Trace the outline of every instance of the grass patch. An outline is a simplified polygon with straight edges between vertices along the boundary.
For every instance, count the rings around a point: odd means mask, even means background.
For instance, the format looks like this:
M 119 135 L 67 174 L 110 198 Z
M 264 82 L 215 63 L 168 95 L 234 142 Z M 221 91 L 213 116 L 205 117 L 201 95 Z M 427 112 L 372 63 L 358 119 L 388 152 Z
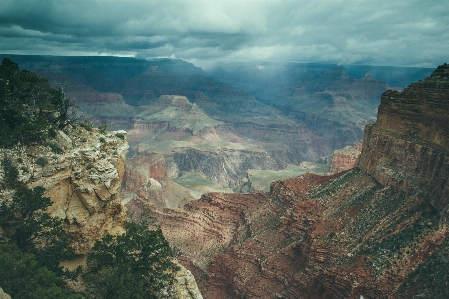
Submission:
M 173 181 L 182 186 L 193 191 L 199 195 L 210 192 L 217 192 L 232 193 L 232 189 L 228 188 L 224 188 L 219 185 L 214 181 L 197 172 L 192 171 L 184 174 L 181 177 L 173 179 Z

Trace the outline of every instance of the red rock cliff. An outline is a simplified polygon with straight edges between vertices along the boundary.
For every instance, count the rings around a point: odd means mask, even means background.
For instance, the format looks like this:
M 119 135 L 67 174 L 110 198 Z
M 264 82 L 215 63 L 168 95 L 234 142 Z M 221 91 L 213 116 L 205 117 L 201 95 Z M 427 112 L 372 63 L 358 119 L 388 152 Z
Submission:
M 402 92 L 392 91 L 385 92 L 382 96 L 376 124 L 366 126 L 362 154 L 360 158 L 359 167 L 366 173 L 372 175 L 380 184 L 397 186 L 405 190 L 418 193 L 420 196 L 428 198 L 439 211 L 447 208 L 449 196 L 449 66 L 445 64 L 437 68 L 433 74 L 422 81 L 412 84 Z

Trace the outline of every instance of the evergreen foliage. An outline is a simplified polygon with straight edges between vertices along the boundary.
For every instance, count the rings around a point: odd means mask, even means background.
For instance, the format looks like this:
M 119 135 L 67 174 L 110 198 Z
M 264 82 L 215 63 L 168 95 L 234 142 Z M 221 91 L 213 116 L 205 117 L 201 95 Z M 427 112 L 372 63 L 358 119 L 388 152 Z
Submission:
M 69 100 L 65 97 L 63 91 L 54 89 L 49 85 L 48 80 L 37 75 L 36 73 L 24 70 L 19 70 L 18 64 L 5 57 L 0 66 L 0 147 L 6 148 L 10 148 L 14 146 L 18 143 L 25 145 L 36 143 L 44 143 L 48 138 L 56 136 L 56 130 L 64 128 L 71 120 L 69 109 L 72 105 Z
M 169 246 L 160 229 L 151 231 L 146 226 L 130 223 L 125 224 L 126 233 L 119 236 L 107 236 L 97 242 L 88 256 L 88 268 L 84 276 L 88 288 L 87 294 L 76 294 L 66 291 L 64 280 L 76 278 L 81 272 L 81 267 L 74 271 L 63 270 L 59 262 L 72 258 L 74 253 L 70 245 L 70 240 L 63 230 L 63 220 L 51 217 L 47 210 L 52 204 L 50 198 L 44 196 L 45 189 L 41 187 L 29 189 L 18 182 L 18 170 L 9 158 L 2 159 L 3 178 L 0 182 L 0 188 L 16 190 L 11 200 L 0 201 L 0 287 L 14 298 L 63 298 L 76 299 L 88 296 L 95 298 L 161 298 L 161 292 L 168 289 L 172 283 L 173 270 L 172 253 Z M 56 137 L 56 130 L 62 130 L 73 120 L 68 111 L 72 104 L 64 97 L 63 91 L 52 89 L 47 80 L 30 71 L 20 71 L 17 64 L 5 58 L 0 66 L 0 148 L 11 148 L 17 145 L 48 144 L 56 154 L 64 151 L 56 144 L 47 140 Z M 43 168 L 48 164 L 48 157 L 38 157 L 35 162 Z M 90 132 L 92 124 L 87 121 L 78 124 Z M 106 131 L 106 124 L 98 128 L 103 135 Z M 21 170 L 28 170 L 23 165 Z M 125 138 L 122 133 L 119 138 Z M 89 163 L 88 168 L 94 168 Z M 24 162 L 19 158 L 18 163 Z
M 24 187 L 18 187 L 12 201 L 3 201 L 0 206 L 0 224 L 3 234 L 0 236 L 2 240 L 16 245 L 18 249 L 25 253 L 33 254 L 39 264 L 60 275 L 64 274 L 58 262 L 71 258 L 73 255 L 73 250 L 69 245 L 69 239 L 62 229 L 62 219 L 52 217 L 45 211 L 51 204 L 51 200 L 43 196 L 44 188 L 40 187 L 36 187 L 33 189 L 28 189 Z
M 0 183 L 0 187 L 4 189 L 12 189 L 16 187 L 18 183 L 17 181 L 18 175 L 19 173 L 17 168 L 15 167 L 10 159 L 6 157 L 4 157 L 1 163 L 2 163 L 4 175 L 3 179 Z
M 45 267 L 41 266 L 32 254 L 22 252 L 15 244 L 0 243 L 0 283 L 4 291 L 16 299 L 40 299 L 44 298 L 59 299 L 80 299 L 83 297 L 78 294 L 68 294 L 65 289 L 62 281 L 56 274 Z
M 94 298 L 162 298 L 161 290 L 168 288 L 172 282 L 173 269 L 172 254 L 170 247 L 163 235 L 160 229 L 150 231 L 147 227 L 133 223 L 125 223 L 126 234 L 115 236 L 108 235 L 101 240 L 96 242 L 87 259 L 88 272 L 85 276 L 85 280 L 89 288 L 90 295 Z

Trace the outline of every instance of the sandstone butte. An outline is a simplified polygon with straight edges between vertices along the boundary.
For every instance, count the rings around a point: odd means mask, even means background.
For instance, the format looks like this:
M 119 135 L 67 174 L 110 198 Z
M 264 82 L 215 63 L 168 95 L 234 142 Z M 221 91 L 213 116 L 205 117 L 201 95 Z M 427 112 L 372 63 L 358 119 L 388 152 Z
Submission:
M 62 264 L 70 269 L 85 263 L 86 255 L 95 242 L 107 234 L 119 234 L 123 232 L 123 224 L 127 217 L 126 210 L 119 195 L 125 168 L 126 154 L 128 150 L 128 144 L 125 131 L 102 132 L 94 128 L 90 130 L 78 126 L 66 128 L 65 132 L 59 131 L 52 150 L 49 146 L 17 147 L 11 150 L 0 149 L 0 158 L 7 157 L 14 162 L 19 170 L 19 181 L 31 188 L 42 185 L 46 190 L 45 196 L 49 197 L 53 203 L 48 211 L 52 216 L 64 219 L 64 229 L 72 238 L 72 245 L 78 257 Z M 182 299 L 198 299 L 202 298 L 194 278 L 190 271 L 178 264 L 178 270 L 175 274 L 175 281 L 173 289 L 175 298 Z M 11 199 L 13 194 L 11 190 L 0 190 L 0 201 Z M 5 299 L 9 296 L 0 289 L 0 297 Z M 55 153 L 54 148 L 59 148 L 59 153 Z M 78 290 L 81 285 L 74 285 Z M 0 176 L 4 176 L 2 168 Z
M 354 169 L 329 176 L 321 176 L 308 173 L 302 176 L 272 183 L 268 193 L 230 194 L 210 193 L 186 204 L 183 209 L 157 209 L 150 203 L 138 199 L 127 204 L 130 210 L 146 206 L 153 211 L 169 242 L 180 250 L 179 261 L 195 275 L 203 297 L 209 299 L 234 298 L 365 298 L 449 298 L 449 260 L 448 215 L 449 197 L 449 66 L 445 64 L 437 68 L 431 76 L 413 84 L 401 91 L 388 91 L 383 93 L 376 123 L 365 128 L 362 152 Z

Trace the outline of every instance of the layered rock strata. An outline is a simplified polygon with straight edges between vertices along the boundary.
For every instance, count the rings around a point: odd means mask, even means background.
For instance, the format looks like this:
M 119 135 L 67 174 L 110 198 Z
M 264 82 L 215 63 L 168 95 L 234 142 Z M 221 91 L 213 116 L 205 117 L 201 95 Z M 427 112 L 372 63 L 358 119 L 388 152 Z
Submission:
M 405 190 L 419 194 L 422 198 L 427 198 L 439 211 L 446 210 L 449 202 L 449 68 L 446 64 L 437 68 L 433 74 L 422 81 L 412 84 L 402 92 L 392 91 L 385 92 L 382 96 L 377 122 L 366 127 L 362 153 L 359 165 L 363 171 L 371 175 L 382 184 L 397 186 Z
M 355 167 L 362 149 L 362 143 L 358 143 L 358 144 L 334 151 L 331 162 L 329 172 L 331 174 L 335 174 L 344 171 L 349 170 Z
M 273 183 L 269 193 L 257 193 L 252 195 L 222 194 L 207 194 L 197 201 L 190 202 L 185 210 L 166 210 L 158 216 L 170 242 L 181 249 L 180 261 L 197 276 L 204 298 L 358 298 L 446 298 L 449 293 L 446 282 L 449 275 L 449 233 L 446 213 L 448 180 L 447 135 L 449 108 L 448 104 L 449 82 L 448 77 L 449 67 L 445 65 L 438 68 L 431 77 L 410 86 L 401 93 L 393 92 L 384 93 L 376 124 L 367 126 L 358 167 L 329 177 L 307 174 L 297 178 Z

